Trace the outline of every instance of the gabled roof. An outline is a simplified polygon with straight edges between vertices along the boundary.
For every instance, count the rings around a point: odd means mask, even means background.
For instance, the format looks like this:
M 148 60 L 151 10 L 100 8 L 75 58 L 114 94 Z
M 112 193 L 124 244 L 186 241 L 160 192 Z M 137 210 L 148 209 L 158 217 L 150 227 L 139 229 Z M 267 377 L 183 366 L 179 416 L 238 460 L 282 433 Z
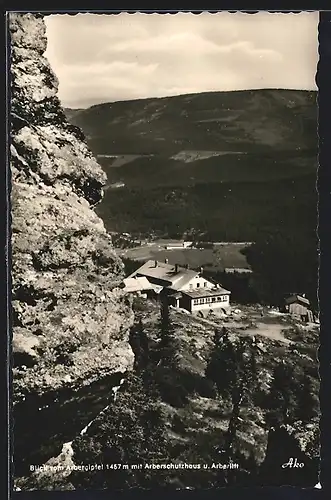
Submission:
M 124 286 L 124 291 L 129 292 L 141 291 L 145 290 L 149 290 L 153 289 L 153 285 L 150 283 L 146 277 L 138 277 L 132 278 L 128 277 L 130 278 L 126 278 L 123 280 Z
M 130 278 L 141 275 L 151 279 L 158 280 L 174 290 L 179 290 L 188 283 L 195 277 L 199 274 L 199 272 L 178 266 L 176 273 L 175 266 L 170 264 L 153 260 L 149 260 L 133 273 L 128 277 Z
M 302 296 L 298 294 L 293 294 L 285 299 L 286 304 L 291 304 L 297 302 L 299 302 L 309 306 L 310 305 L 310 301 L 305 297 Z

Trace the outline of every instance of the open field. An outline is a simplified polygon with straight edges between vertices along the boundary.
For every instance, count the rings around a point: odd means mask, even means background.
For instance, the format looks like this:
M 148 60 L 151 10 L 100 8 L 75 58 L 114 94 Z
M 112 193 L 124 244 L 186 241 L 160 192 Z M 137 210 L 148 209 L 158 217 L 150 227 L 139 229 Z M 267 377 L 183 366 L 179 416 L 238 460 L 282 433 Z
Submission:
M 250 269 L 246 257 L 241 252 L 242 248 L 246 248 L 246 244 L 231 243 L 220 245 L 210 249 L 196 249 L 192 248 L 165 250 L 164 245 L 157 241 L 152 244 L 144 245 L 143 246 L 129 249 L 116 249 L 117 253 L 122 257 L 143 262 L 152 259 L 160 261 L 168 260 L 170 264 L 178 264 L 182 266 L 188 264 L 193 270 L 202 266 L 205 270 L 212 271 L 222 271 L 224 268 L 237 267 Z

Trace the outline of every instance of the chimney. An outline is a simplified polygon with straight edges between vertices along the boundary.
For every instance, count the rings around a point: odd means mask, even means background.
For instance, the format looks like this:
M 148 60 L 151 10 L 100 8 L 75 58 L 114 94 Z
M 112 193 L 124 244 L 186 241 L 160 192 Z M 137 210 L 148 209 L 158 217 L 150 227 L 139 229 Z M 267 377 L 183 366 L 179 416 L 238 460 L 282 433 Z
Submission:
M 164 264 L 168 264 L 169 261 L 168 258 L 165 258 L 164 262 L 166 263 Z
M 178 264 L 175 264 L 175 272 L 178 273 Z
M 203 267 L 200 267 L 199 271 L 201 275 L 203 272 Z
M 187 271 L 190 267 L 188 263 L 185 265 L 186 270 L 187 268 Z
M 156 259 L 154 262 L 154 267 L 156 268 L 158 264 Z

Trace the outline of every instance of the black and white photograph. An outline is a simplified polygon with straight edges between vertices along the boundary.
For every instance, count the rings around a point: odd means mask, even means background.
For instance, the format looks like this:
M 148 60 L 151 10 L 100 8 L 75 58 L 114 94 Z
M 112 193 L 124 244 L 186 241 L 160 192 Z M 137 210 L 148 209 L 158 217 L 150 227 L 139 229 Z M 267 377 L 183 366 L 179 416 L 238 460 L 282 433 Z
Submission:
M 317 109 L 318 11 L 295 13 L 206 11 L 199 13 L 65 13 L 9 12 L 7 17 L 9 37 L 10 144 L 12 380 L 13 491 L 52 490 L 205 490 L 233 487 L 295 487 L 320 489 L 320 385 L 318 355 L 320 327 L 318 292 L 317 181 L 318 159 Z

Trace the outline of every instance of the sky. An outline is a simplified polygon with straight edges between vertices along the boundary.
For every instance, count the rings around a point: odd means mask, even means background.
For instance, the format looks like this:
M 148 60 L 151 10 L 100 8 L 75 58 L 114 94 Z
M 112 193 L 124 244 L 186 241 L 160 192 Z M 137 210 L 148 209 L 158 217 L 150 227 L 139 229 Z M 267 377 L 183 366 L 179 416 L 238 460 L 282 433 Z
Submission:
M 204 13 L 197 15 L 189 13 L 167 14 L 122 13 L 117 15 L 79 14 L 50 15 L 45 18 L 47 29 L 48 45 L 46 55 L 59 80 L 59 96 L 64 107 L 85 108 L 98 103 L 211 91 L 223 91 L 264 88 L 274 88 L 316 90 L 315 77 L 318 55 L 318 12 L 286 13 L 275 13 L 261 12 L 254 14 L 221 12 L 214 14 Z

